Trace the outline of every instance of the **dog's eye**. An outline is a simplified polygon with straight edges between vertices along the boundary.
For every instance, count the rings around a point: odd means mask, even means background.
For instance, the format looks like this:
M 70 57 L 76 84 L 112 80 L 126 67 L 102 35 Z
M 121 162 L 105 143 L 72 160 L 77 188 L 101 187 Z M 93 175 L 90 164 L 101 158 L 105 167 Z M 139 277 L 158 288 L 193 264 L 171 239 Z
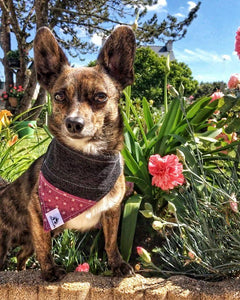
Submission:
M 65 93 L 63 92 L 59 92 L 54 95 L 54 100 L 59 103 L 61 103 L 65 101 L 66 99 Z
M 94 101 L 97 103 L 102 103 L 106 102 L 108 98 L 106 94 L 102 92 L 98 92 L 100 93 L 96 93 L 94 96 Z

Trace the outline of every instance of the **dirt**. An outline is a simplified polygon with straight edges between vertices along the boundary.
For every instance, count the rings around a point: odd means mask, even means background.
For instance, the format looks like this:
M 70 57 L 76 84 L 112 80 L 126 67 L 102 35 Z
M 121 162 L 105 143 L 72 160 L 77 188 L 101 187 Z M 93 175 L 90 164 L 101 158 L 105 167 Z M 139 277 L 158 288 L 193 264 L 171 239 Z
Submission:
M 46 283 L 41 279 L 39 271 L 31 270 L 16 272 L 5 271 L 7 272 L 0 272 L 0 300 L 13 300 L 17 299 L 24 300 L 46 300 L 50 299 L 59 300 L 85 299 L 96 300 L 100 299 L 103 300 L 114 299 L 128 300 L 148 299 L 146 300 L 159 299 L 169 300 L 178 299 L 197 300 L 240 299 L 240 279 L 231 279 L 219 282 L 207 282 L 193 279 L 183 276 L 173 276 L 168 279 L 156 278 L 145 278 L 141 275 L 137 275 L 133 277 L 125 278 L 116 278 L 99 276 L 95 276 L 89 273 L 70 273 L 61 281 L 57 283 Z

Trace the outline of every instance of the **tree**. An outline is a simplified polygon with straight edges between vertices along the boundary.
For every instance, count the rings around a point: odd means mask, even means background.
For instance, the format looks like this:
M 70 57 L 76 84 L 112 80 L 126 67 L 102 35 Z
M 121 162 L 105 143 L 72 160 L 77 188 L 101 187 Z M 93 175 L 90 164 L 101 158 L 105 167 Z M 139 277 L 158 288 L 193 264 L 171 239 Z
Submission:
M 133 17 L 141 10 L 139 14 L 139 26 L 136 35 L 138 40 L 147 43 L 152 42 L 156 39 L 168 39 L 175 40 L 183 38 L 186 34 L 187 28 L 195 17 L 200 6 L 200 1 L 196 6 L 183 21 L 178 22 L 176 18 L 168 15 L 167 19 L 160 22 L 155 14 L 150 20 L 142 21 L 147 12 L 146 6 L 156 4 L 158 0 L 124 0 L 120 1 L 110 0 L 95 0 L 91 1 L 65 0 L 0 0 L 1 17 L 1 21 L 6 23 L 6 18 L 3 16 L 8 16 L 9 26 L 16 39 L 19 52 L 20 67 L 17 75 L 18 79 L 18 83 L 25 87 L 26 91 L 18 112 L 21 112 L 31 107 L 32 98 L 36 85 L 36 79 L 34 65 L 31 63 L 31 76 L 27 70 L 28 64 L 26 60 L 26 54 L 33 48 L 33 39 L 35 35 L 35 30 L 42 26 L 47 26 L 53 30 L 60 44 L 73 56 L 81 56 L 83 53 L 95 51 L 94 45 L 87 39 L 94 34 L 107 35 L 116 24 L 127 24 L 129 17 Z M 35 103 L 35 106 L 44 102 L 44 97 L 40 96 Z M 9 67 L 4 58 L 4 67 L 6 71 Z M 6 47 L 2 40 L 2 48 Z M 2 30 L 5 30 L 6 26 L 2 26 Z M 44 94 L 42 90 L 40 95 Z M 37 117 L 38 113 L 34 116 Z
M 141 47 L 137 49 L 134 67 L 135 73 L 135 82 L 132 88 L 132 96 L 142 98 L 143 96 L 150 100 L 154 100 L 156 107 L 163 103 L 163 97 L 164 79 L 166 68 L 166 57 L 162 56 L 160 57 L 149 47 Z M 172 85 L 178 89 L 181 83 L 182 83 L 185 89 L 185 96 L 189 96 L 193 94 L 197 88 L 198 82 L 193 79 L 191 70 L 187 65 L 181 62 L 173 61 L 170 64 L 170 73 L 168 77 L 168 82 Z
M 220 81 L 216 82 L 211 82 L 213 83 L 205 82 L 206 83 L 202 82 L 200 83 L 195 93 L 194 94 L 194 98 L 200 98 L 207 95 L 207 96 L 211 96 L 210 95 L 218 90 L 220 90 L 223 92 L 227 87 L 226 83 L 223 82 L 223 81 Z

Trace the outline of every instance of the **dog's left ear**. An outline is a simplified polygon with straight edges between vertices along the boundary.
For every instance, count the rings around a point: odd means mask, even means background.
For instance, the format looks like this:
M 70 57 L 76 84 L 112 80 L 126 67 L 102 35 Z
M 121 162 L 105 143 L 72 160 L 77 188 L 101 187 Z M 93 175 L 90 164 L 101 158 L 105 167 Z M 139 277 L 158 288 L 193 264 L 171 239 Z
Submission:
M 107 73 L 120 83 L 122 88 L 124 88 L 129 85 L 133 83 L 134 77 L 134 73 L 133 66 L 135 54 L 136 46 L 135 36 L 133 30 L 128 26 L 118 26 L 112 33 L 108 38 L 102 48 L 98 57 L 98 63 L 104 68 Z

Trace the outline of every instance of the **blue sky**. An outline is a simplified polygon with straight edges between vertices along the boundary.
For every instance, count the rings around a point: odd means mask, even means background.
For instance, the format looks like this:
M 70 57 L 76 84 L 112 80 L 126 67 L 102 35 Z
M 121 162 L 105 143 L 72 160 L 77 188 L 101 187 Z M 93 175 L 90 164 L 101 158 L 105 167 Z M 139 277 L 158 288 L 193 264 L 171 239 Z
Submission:
M 180 62 L 186 63 L 192 71 L 194 78 L 201 82 L 223 81 L 227 82 L 231 74 L 240 72 L 240 62 L 234 50 L 235 34 L 240 24 L 240 0 L 203 0 L 197 17 L 188 28 L 188 31 L 185 38 L 173 44 L 173 48 L 176 59 Z M 186 16 L 190 8 L 194 7 L 198 1 L 178 0 L 158 0 L 158 4 L 153 7 L 149 7 L 149 16 L 154 13 L 157 13 L 159 20 L 163 20 L 168 13 L 177 16 L 180 22 Z M 97 54 L 87 56 L 84 63 L 69 57 L 70 62 L 76 65 L 86 65 L 87 62 L 96 58 Z M 99 45 L 101 44 L 101 38 L 95 34 L 91 41 Z M 2 78 L 3 72 L 2 65 L 0 63 L 0 75 Z M 79 34 L 85 34 L 79 28 Z M 130 24 L 135 20 L 129 20 Z M 161 46 L 161 42 L 155 44 Z
M 240 69 L 240 62 L 234 50 L 235 38 L 235 34 L 240 24 L 240 0 L 203 0 L 197 17 L 188 28 L 186 36 L 181 40 L 174 43 L 173 48 L 176 59 L 180 62 L 186 63 L 192 71 L 194 78 L 200 82 L 227 81 L 232 73 L 237 73 Z M 149 16 L 154 13 L 157 13 L 159 20 L 163 20 L 168 13 L 177 16 L 180 22 L 188 13 L 190 9 L 196 5 L 197 1 L 177 0 L 158 0 L 158 4 L 153 7 L 149 7 Z M 94 43 L 101 45 L 101 38 L 95 35 L 92 40 Z M 97 56 L 92 56 L 86 60 L 95 58 Z M 77 65 L 80 64 L 76 61 L 72 61 Z M 155 44 L 161 46 L 161 42 Z M 134 21 L 133 19 L 130 23 Z
M 197 17 L 188 28 L 185 38 L 174 43 L 173 48 L 176 59 L 181 62 L 185 62 L 189 66 L 193 73 L 193 77 L 200 82 L 227 81 L 232 73 L 238 73 L 240 70 L 240 62 L 234 50 L 235 34 L 240 24 L 240 0 L 203 0 Z M 196 5 L 197 1 L 177 0 L 159 0 L 155 7 L 150 7 L 149 15 L 156 12 L 160 20 L 165 18 L 168 13 L 177 16 L 181 21 L 186 16 L 189 10 Z M 100 41 L 95 37 L 96 42 Z M 161 45 L 161 42 L 155 44 Z
M 240 70 L 240 62 L 234 50 L 235 38 L 235 34 L 240 24 L 240 20 L 239 16 L 240 10 L 240 0 L 203 0 L 197 17 L 188 28 L 188 31 L 185 38 L 179 41 L 175 42 L 173 47 L 176 59 L 186 63 L 192 71 L 194 78 L 200 81 L 209 82 L 222 80 L 227 82 L 232 73 L 238 73 Z M 163 4 L 158 12 L 159 18 L 168 12 L 173 15 L 179 16 L 180 19 L 187 14 L 188 9 L 194 6 L 197 1 L 171 0 L 163 0 L 158 2 Z

